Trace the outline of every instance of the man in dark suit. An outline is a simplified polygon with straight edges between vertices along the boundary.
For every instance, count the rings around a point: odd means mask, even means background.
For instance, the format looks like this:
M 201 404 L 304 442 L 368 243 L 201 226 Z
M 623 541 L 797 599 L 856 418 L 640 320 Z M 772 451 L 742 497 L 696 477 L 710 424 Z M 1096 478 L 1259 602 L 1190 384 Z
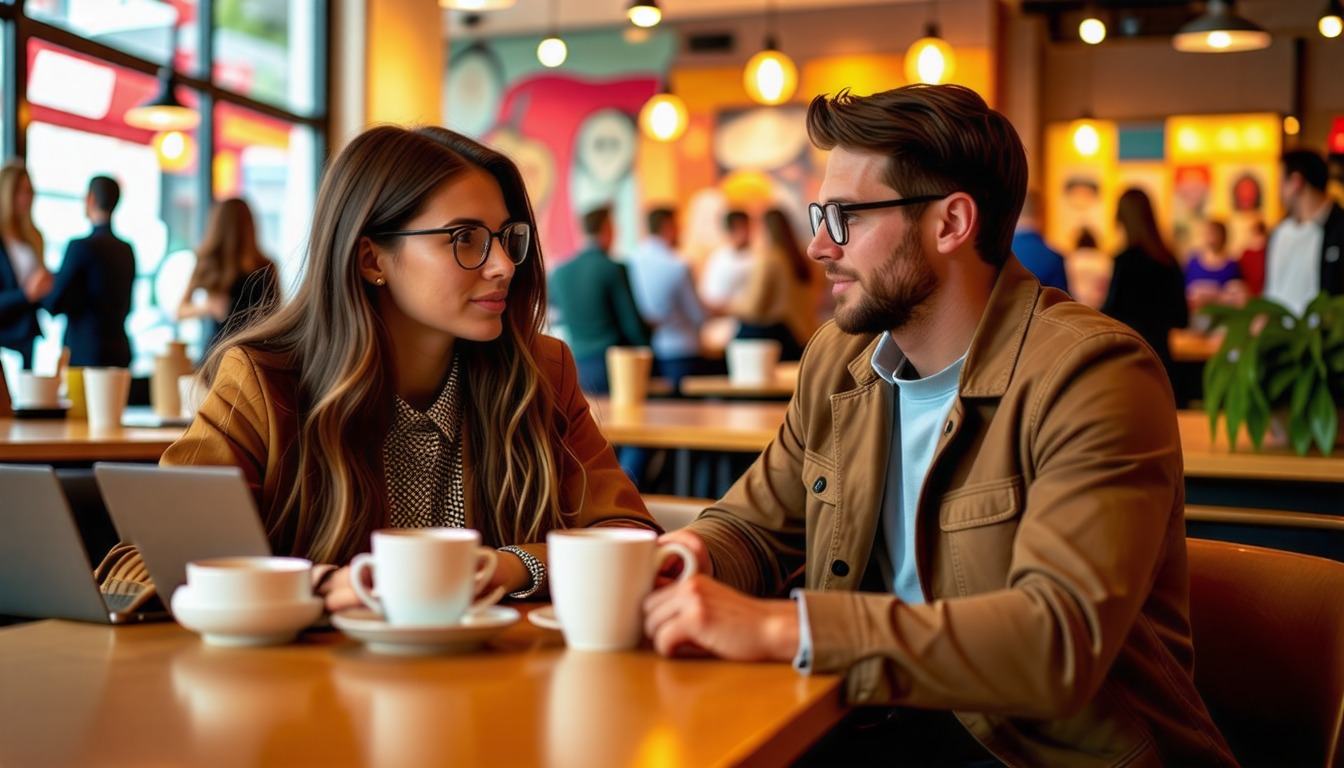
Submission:
M 94 226 L 90 236 L 70 241 L 53 289 L 42 304 L 52 314 L 66 314 L 68 319 L 64 344 L 71 349 L 70 366 L 128 366 L 132 357 L 130 343 L 125 331 L 125 321 L 131 310 L 132 288 L 136 272 L 134 253 L 130 245 L 113 234 L 109 221 L 120 197 L 119 185 L 111 178 L 100 176 L 92 178 L 86 202 L 88 218 Z

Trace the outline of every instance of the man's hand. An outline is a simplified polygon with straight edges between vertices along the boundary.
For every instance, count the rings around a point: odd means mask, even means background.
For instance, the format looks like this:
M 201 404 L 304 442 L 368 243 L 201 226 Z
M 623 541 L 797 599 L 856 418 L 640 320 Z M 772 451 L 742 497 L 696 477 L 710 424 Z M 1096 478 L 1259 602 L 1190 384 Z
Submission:
M 24 293 L 29 303 L 37 303 L 46 297 L 51 291 L 54 285 L 54 276 L 44 268 L 39 268 L 27 277 L 23 287 Z
M 653 592 L 644 601 L 645 630 L 659 654 L 666 656 L 688 652 L 703 651 L 725 659 L 741 661 L 768 661 L 791 662 L 797 653 L 799 641 L 798 606 L 791 600 L 765 600 L 749 597 L 703 574 L 698 574 L 690 579 Z
M 713 577 L 713 566 L 707 546 L 700 536 L 686 529 L 682 529 L 660 536 L 658 540 L 659 545 L 674 543 L 678 543 L 688 548 L 696 558 L 697 573 Z M 655 588 L 661 588 L 673 582 L 683 569 L 682 558 L 669 558 L 663 568 L 655 577 Z

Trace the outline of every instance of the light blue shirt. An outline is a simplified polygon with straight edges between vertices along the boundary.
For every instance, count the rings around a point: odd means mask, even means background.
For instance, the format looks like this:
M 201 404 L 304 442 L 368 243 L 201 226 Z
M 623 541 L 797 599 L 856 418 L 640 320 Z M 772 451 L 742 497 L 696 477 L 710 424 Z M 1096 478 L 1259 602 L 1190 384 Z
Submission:
M 693 358 L 701 356 L 700 329 L 707 315 L 696 293 L 689 266 L 659 237 L 651 236 L 639 244 L 625 260 L 637 306 L 644 320 L 654 326 L 651 344 L 655 357 L 661 359 Z
M 918 605 L 925 602 L 916 566 L 914 533 L 920 492 L 958 391 L 960 373 L 965 361 L 965 355 L 943 370 L 920 379 L 900 379 L 898 369 L 904 357 L 888 333 L 883 333 L 870 360 L 871 367 L 886 382 L 896 388 L 893 412 L 891 441 L 881 513 L 881 528 L 889 558 L 883 561 L 883 575 L 895 595 L 905 602 Z M 812 643 L 805 602 L 800 589 L 791 594 L 799 606 L 800 644 L 792 665 L 800 672 L 810 672 Z

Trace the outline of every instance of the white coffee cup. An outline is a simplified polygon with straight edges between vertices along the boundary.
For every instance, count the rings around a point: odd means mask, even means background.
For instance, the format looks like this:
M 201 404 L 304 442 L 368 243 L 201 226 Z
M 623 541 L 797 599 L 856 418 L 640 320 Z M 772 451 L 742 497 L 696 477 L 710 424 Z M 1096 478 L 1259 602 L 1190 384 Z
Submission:
M 59 377 L 53 376 L 40 376 L 28 371 L 20 371 L 18 377 L 17 396 L 15 400 L 15 405 L 21 408 L 33 409 L 44 408 L 54 408 L 58 406 Z
M 365 604 L 382 615 L 389 624 L 425 626 L 457 624 L 470 608 L 478 608 L 497 602 L 502 594 L 498 591 L 473 603 L 472 598 L 493 575 L 497 566 L 497 554 L 493 549 L 480 546 L 480 532 L 471 529 L 451 528 L 422 528 L 418 529 L 383 529 L 372 533 L 372 553 L 358 554 L 351 563 L 350 579 L 356 593 Z M 373 591 L 365 587 L 365 572 L 372 569 Z
M 681 557 L 685 565 L 679 579 L 687 579 L 697 572 L 696 559 L 689 549 L 678 543 L 658 545 L 656 533 L 648 530 L 617 528 L 582 528 L 548 532 L 548 573 L 555 614 L 569 649 L 590 651 L 618 651 L 636 647 L 642 636 L 642 600 L 653 588 L 656 575 L 668 557 Z
M 187 585 L 194 605 L 205 608 L 249 608 L 261 606 L 299 603 L 312 598 L 311 561 L 292 557 L 224 557 L 191 561 L 186 564 Z
M 737 339 L 728 344 L 726 352 L 730 383 L 734 386 L 761 386 L 769 383 L 774 377 L 774 370 L 779 360 L 781 349 L 781 343 L 772 339 Z
M 130 371 L 125 368 L 108 368 L 86 367 L 83 372 L 84 386 L 88 424 L 90 431 L 109 431 L 117 429 L 121 426 L 122 413 L 127 403 L 130 384 Z

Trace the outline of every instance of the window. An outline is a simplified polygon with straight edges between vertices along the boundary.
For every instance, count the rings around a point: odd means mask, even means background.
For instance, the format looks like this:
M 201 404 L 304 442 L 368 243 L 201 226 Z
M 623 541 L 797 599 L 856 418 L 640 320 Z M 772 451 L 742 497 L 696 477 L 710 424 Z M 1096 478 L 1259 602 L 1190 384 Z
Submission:
M 259 101 L 283 107 L 302 114 L 312 114 L 317 106 L 317 68 L 320 24 L 314 24 L 323 5 L 319 0 L 214 0 L 215 29 L 213 34 L 214 62 L 212 77 L 216 85 Z
M 172 61 L 178 72 L 199 75 L 200 25 L 196 19 L 197 0 L 27 0 L 24 11 L 28 17 L 69 31 L 89 40 L 117 49 L 162 66 Z

